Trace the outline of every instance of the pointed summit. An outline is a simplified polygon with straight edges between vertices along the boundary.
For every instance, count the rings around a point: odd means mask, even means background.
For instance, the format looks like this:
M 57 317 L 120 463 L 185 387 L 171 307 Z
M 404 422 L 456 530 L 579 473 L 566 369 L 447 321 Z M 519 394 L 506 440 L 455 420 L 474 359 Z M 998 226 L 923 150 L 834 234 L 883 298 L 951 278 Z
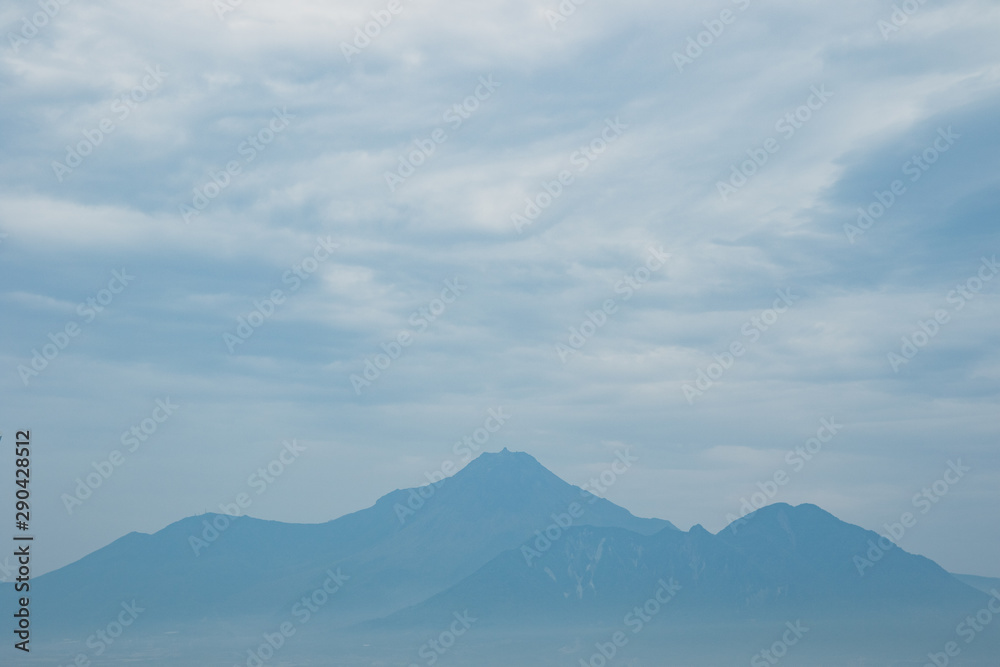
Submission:
M 452 477 L 453 481 L 471 477 L 479 478 L 476 483 L 488 480 L 491 485 L 512 483 L 519 479 L 523 481 L 529 479 L 550 484 L 567 484 L 546 468 L 532 456 L 524 452 L 513 452 L 506 447 L 498 453 L 483 452 Z
M 668 520 L 637 518 L 625 509 L 563 480 L 526 452 L 512 451 L 506 448 L 496 453 L 484 452 L 444 482 L 427 503 L 426 517 L 417 518 L 418 523 L 436 517 L 439 509 L 448 516 L 447 522 L 476 520 L 480 522 L 486 517 L 500 525 L 507 525 L 515 516 L 521 521 L 527 520 L 537 528 L 551 523 L 553 514 L 567 513 L 574 505 L 581 513 L 576 522 L 581 525 L 614 526 L 648 534 L 673 526 Z

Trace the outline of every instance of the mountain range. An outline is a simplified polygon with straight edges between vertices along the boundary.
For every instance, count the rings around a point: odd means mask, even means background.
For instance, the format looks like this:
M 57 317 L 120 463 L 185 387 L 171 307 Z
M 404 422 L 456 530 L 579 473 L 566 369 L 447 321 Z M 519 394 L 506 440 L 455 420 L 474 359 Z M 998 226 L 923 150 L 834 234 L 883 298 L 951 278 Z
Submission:
M 31 586 L 38 651 L 24 664 L 69 664 L 81 653 L 95 665 L 149 659 L 165 665 L 366 664 L 529 664 L 603 665 L 636 663 L 718 664 L 718 660 L 771 664 L 768 650 L 786 651 L 788 664 L 924 664 L 952 642 L 962 646 L 948 664 L 992 664 L 1000 644 L 1000 612 L 996 625 L 984 624 L 968 643 L 958 629 L 964 619 L 1000 602 L 995 580 L 951 575 L 931 560 L 903 551 L 875 533 L 843 522 L 815 505 L 770 504 L 715 534 L 697 525 L 685 532 L 663 519 L 634 517 L 629 511 L 558 478 L 530 455 L 506 450 L 481 455 L 453 476 L 430 486 L 392 491 L 369 508 L 322 524 L 293 524 L 209 513 L 179 521 L 154 534 L 131 533 L 74 563 L 36 579 Z M 143 611 L 117 642 L 93 641 L 95 631 L 112 623 L 129 603 Z

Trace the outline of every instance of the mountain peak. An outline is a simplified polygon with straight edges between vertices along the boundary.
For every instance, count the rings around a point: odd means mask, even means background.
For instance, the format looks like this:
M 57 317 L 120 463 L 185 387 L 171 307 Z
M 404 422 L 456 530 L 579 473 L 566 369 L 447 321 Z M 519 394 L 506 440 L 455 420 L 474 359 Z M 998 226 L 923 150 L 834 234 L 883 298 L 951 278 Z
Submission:
M 772 521 L 782 521 L 793 520 L 807 522 L 821 522 L 828 523 L 832 521 L 842 523 L 831 514 L 816 505 L 808 503 L 793 505 L 783 502 L 778 502 L 764 506 L 749 514 L 744 518 L 749 519 L 754 517 L 765 518 Z
M 529 454 L 525 452 L 512 451 L 505 447 L 500 452 L 483 452 L 458 472 L 455 476 L 471 473 L 484 474 L 488 473 L 493 474 L 506 471 L 519 474 L 543 474 L 555 477 L 555 475 Z
M 501 525 L 529 522 L 533 527 L 541 528 L 550 522 L 553 514 L 564 513 L 577 504 L 585 514 L 577 519 L 580 524 L 621 527 L 643 533 L 651 533 L 673 524 L 659 519 L 638 519 L 624 509 L 602 498 L 598 498 L 563 480 L 526 452 L 512 451 L 505 447 L 500 452 L 483 452 L 455 474 L 445 479 L 427 500 L 427 505 L 439 509 L 422 513 L 413 523 L 435 522 L 439 510 L 449 517 L 445 523 L 454 524 L 458 515 L 482 523 L 486 515 Z
M 483 452 L 476 458 L 501 458 L 524 459 L 528 459 L 535 461 L 534 457 L 525 452 L 519 451 L 513 451 L 506 447 L 498 452 Z

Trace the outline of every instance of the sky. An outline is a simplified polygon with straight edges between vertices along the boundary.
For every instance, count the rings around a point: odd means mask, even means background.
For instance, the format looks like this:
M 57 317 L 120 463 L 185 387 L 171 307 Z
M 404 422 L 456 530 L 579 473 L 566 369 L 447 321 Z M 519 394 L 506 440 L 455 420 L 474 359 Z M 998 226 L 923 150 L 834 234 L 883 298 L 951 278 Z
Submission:
M 810 3 L 776 0 L 579 2 L 490 0 L 463 6 L 436 0 L 123 2 L 58 3 L 5 2 L 0 15 L 0 427 L 5 455 L 0 491 L 13 498 L 13 434 L 30 428 L 36 572 L 61 567 L 132 531 L 150 532 L 249 495 L 251 516 L 291 522 L 322 522 L 371 505 L 380 495 L 458 470 L 476 451 L 525 450 L 565 480 L 580 486 L 604 473 L 622 451 L 636 462 L 599 493 L 637 514 L 719 531 L 753 501 L 815 503 L 844 520 L 877 531 L 914 515 L 898 544 L 955 572 L 1000 577 L 998 275 L 1000 188 L 1000 6 L 984 0 Z

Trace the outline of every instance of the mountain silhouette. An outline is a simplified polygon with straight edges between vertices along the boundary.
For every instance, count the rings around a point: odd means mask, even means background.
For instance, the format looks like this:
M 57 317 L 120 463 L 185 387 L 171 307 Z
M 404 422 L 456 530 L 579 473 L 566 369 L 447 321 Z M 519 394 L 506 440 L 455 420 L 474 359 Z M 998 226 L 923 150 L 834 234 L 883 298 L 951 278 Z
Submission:
M 501 554 L 465 580 L 420 604 L 379 622 L 399 627 L 418 623 L 421 618 L 432 618 L 446 609 L 476 608 L 490 623 L 531 625 L 542 619 L 564 619 L 570 623 L 605 620 L 605 610 L 617 611 L 655 591 L 661 581 L 676 582 L 679 590 L 668 612 L 685 618 L 740 619 L 779 618 L 807 614 L 814 618 L 834 619 L 899 614 L 961 612 L 983 602 L 983 594 L 958 580 L 932 561 L 893 546 L 869 567 L 859 567 L 855 557 L 864 558 L 880 535 L 844 522 L 814 505 L 791 506 L 781 502 L 764 508 L 714 535 L 697 525 L 687 532 L 665 529 L 649 536 L 618 528 L 569 527 L 541 550 L 533 542 Z
M 878 534 L 844 522 L 816 506 L 779 503 L 762 508 L 714 534 L 697 525 L 685 532 L 663 519 L 636 517 L 625 509 L 560 479 L 527 453 L 504 451 L 480 455 L 456 474 L 430 485 L 392 491 L 368 508 L 322 524 L 293 524 L 220 514 L 189 516 L 153 534 L 131 533 L 76 562 L 32 581 L 32 601 L 39 644 L 66 653 L 90 635 L 96 619 L 114 619 L 126 602 L 143 608 L 142 620 L 123 643 L 137 654 L 155 653 L 162 664 L 254 664 L 254 656 L 240 658 L 240 651 L 284 622 L 295 626 L 297 634 L 285 654 L 339 656 L 340 664 L 411 664 L 415 647 L 456 619 L 475 619 L 476 637 L 465 642 L 468 659 L 482 665 L 512 661 L 542 665 L 572 657 L 589 665 L 595 647 L 606 647 L 608 632 L 643 630 L 629 646 L 634 656 L 655 661 L 666 650 L 692 664 L 746 659 L 776 632 L 812 633 L 799 652 L 833 664 L 892 658 L 912 646 L 932 650 L 953 635 L 957 623 L 991 603 L 991 580 L 968 578 L 969 586 L 927 558 L 906 552 Z M 997 647 L 999 622 L 963 654 L 968 665 Z
M 264 618 L 291 608 L 299 596 L 322 583 L 328 569 L 338 568 L 351 579 L 324 620 L 335 627 L 383 615 L 420 601 L 461 580 L 505 550 L 516 547 L 552 522 L 552 516 L 580 507 L 574 524 L 623 528 L 643 535 L 676 528 L 666 520 L 637 518 L 624 509 L 561 480 L 528 454 L 506 451 L 482 454 L 453 476 L 428 486 L 392 491 L 369 508 L 323 524 L 292 524 L 211 513 L 181 520 L 152 535 L 132 533 L 74 563 L 37 579 L 35 585 L 42 621 L 50 628 L 74 628 L 81 620 L 114 612 L 122 599 L 142 598 L 150 609 L 146 620 L 179 624 L 252 616 Z

